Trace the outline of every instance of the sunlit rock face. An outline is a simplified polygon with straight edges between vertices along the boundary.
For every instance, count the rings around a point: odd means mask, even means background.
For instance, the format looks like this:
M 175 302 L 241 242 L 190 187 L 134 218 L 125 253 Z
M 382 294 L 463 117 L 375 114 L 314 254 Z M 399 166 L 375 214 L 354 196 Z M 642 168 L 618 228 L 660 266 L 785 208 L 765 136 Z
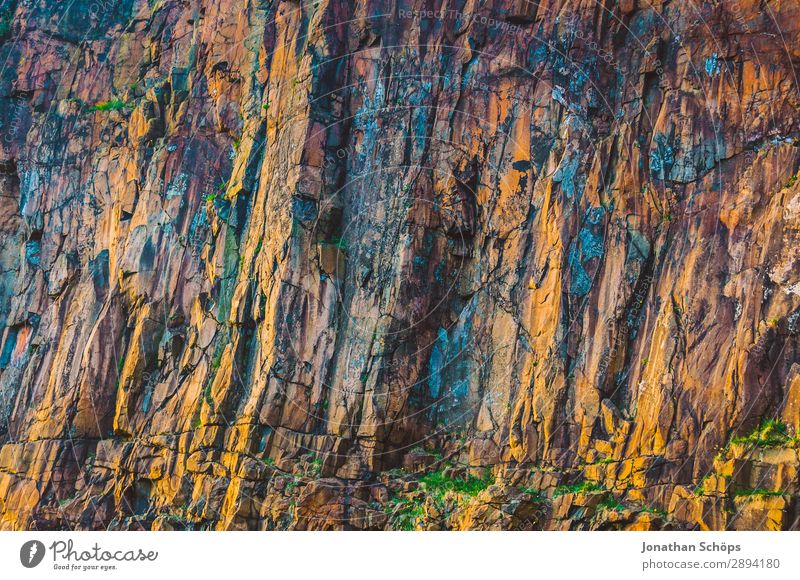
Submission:
M 796 1 L 698 3 L 651 0 L 340 1 L 0 0 L 0 529 L 785 529 L 798 526 L 800 395 L 800 258 L 799 109 L 800 9 Z

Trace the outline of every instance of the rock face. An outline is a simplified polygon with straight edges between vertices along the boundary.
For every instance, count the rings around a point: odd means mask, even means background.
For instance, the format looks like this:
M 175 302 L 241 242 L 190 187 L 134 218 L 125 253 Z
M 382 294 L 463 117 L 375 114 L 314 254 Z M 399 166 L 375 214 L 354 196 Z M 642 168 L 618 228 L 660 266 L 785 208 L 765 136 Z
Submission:
M 716 2 L 532 0 L 102 1 L 0 0 L 0 446 L 0 529 L 786 529 L 799 527 L 800 340 L 800 140 L 800 7 L 795 0 Z

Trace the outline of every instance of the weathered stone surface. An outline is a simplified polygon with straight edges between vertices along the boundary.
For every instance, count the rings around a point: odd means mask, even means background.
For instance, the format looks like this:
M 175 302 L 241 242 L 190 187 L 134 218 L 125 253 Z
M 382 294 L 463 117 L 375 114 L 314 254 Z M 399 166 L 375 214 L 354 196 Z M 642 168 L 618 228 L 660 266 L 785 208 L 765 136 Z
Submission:
M 679 4 L 665 1 L 592 3 L 564 0 L 433 3 L 388 0 L 76 2 L 0 2 L 8 30 L 0 35 L 0 431 L 0 529 L 98 529 L 526 529 L 797 528 L 800 269 L 799 97 L 795 73 L 800 63 L 800 7 L 793 1 Z M 761 428 L 764 419 L 780 419 L 777 435 Z

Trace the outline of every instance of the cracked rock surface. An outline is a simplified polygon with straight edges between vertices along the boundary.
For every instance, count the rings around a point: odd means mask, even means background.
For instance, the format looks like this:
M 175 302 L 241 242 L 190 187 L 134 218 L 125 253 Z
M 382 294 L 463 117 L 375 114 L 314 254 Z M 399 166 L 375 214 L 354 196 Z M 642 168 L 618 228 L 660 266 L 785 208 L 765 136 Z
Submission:
M 718 2 L 530 0 L 159 0 L 0 1 L 0 529 L 797 529 L 800 524 L 800 182 L 800 5 L 794 0 Z

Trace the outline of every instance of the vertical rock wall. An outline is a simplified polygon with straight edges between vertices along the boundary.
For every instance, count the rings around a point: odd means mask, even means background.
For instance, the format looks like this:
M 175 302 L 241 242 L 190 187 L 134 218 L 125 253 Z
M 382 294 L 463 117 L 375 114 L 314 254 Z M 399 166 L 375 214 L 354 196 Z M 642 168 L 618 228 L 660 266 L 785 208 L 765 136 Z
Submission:
M 337 1 L 77 0 L 65 6 L 42 0 L 0 0 L 0 35 L 0 515 L 3 528 L 624 528 L 688 527 L 761 529 L 797 527 L 799 405 L 800 211 L 797 71 L 800 64 L 800 8 L 795 1 L 700 3 L 629 0 L 603 3 L 573 0 Z

